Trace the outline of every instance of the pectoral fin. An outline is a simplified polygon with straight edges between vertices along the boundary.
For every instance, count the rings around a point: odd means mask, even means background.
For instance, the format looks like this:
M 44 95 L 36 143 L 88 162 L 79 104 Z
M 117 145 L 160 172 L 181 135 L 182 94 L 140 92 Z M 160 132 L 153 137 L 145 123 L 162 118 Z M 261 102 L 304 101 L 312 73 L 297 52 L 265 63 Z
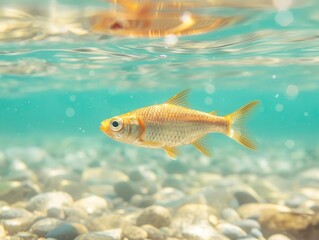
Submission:
M 162 148 L 164 149 L 166 153 L 170 158 L 175 160 L 176 158 L 179 154 L 179 152 L 177 148 L 175 147 L 166 147 Z
M 207 140 L 206 136 L 205 136 L 201 138 L 200 138 L 194 142 L 192 143 L 195 148 L 200 152 L 206 156 L 209 157 L 211 157 L 212 154 L 208 148 L 206 144 Z

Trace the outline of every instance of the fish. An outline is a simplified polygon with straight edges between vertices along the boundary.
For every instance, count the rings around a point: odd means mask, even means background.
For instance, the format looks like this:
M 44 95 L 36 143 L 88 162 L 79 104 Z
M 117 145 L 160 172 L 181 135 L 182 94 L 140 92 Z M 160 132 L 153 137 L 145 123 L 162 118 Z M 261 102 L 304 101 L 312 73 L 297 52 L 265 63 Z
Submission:
M 252 140 L 247 136 L 244 123 L 249 114 L 261 101 L 255 100 L 249 103 L 230 114 L 223 116 L 218 116 L 215 111 L 207 113 L 189 108 L 188 97 L 190 89 L 186 89 L 163 103 L 137 109 L 121 115 L 106 119 L 101 122 L 100 129 L 104 134 L 117 141 L 121 142 L 149 148 L 162 148 L 171 159 L 176 159 L 179 154 L 178 146 L 191 144 L 201 153 L 208 157 L 212 156 L 211 152 L 207 145 L 207 141 L 206 136 L 211 133 L 222 133 L 238 142 L 240 144 L 250 149 L 257 149 Z
M 233 23 L 239 21 L 239 17 L 231 16 L 233 17 L 213 16 L 209 15 L 195 14 L 190 12 L 196 5 L 190 2 L 175 1 L 171 2 L 167 1 L 139 1 L 113 0 L 112 2 L 121 7 L 111 11 L 106 11 L 95 14 L 92 18 L 91 28 L 92 32 L 109 35 L 132 37 L 142 37 L 153 38 L 164 37 L 170 35 L 180 36 L 185 35 L 192 35 L 204 33 L 220 28 Z

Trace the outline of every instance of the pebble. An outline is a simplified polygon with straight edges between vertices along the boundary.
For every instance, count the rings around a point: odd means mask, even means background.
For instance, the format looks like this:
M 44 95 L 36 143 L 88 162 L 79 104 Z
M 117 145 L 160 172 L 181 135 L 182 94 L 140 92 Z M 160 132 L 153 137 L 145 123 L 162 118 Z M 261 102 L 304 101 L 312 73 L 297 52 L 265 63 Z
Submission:
M 117 195 L 126 201 L 130 201 L 131 198 L 136 194 L 140 193 L 138 185 L 132 182 L 124 181 L 123 182 L 119 182 L 114 185 L 114 190 Z
M 219 233 L 213 228 L 211 226 L 204 224 L 206 225 L 190 225 L 186 227 L 182 230 L 182 233 L 183 239 L 192 240 L 213 240 L 211 239 L 218 240 L 229 240 L 228 238 L 224 236 Z
M 47 216 L 52 218 L 63 219 L 65 218 L 65 214 L 63 210 L 55 207 L 51 208 L 50 207 L 47 211 Z
M 147 232 L 147 238 L 153 240 L 165 240 L 166 238 L 165 234 L 158 229 L 151 225 L 144 225 L 140 227 L 142 228 L 142 229 Z
M 62 192 L 45 192 L 47 193 L 42 193 L 35 196 L 30 199 L 27 205 L 27 209 L 31 210 L 32 211 L 38 211 L 47 212 L 47 210 L 54 207 L 55 208 L 60 208 L 66 206 L 71 206 L 73 203 L 73 199 L 68 193 Z
M 142 214 L 139 215 L 136 221 L 137 225 L 141 226 L 142 225 L 149 224 L 155 227 L 159 228 L 167 226 L 170 226 L 172 219 L 171 215 L 168 209 L 165 208 L 165 207 L 153 205 L 143 210 Z
M 154 204 L 155 201 L 154 197 L 145 195 L 136 194 L 131 198 L 130 203 L 131 204 L 134 206 L 141 208 L 145 208 L 150 206 Z
M 216 226 L 216 228 L 217 230 L 224 235 L 232 240 L 238 239 L 247 236 L 246 232 L 244 230 L 237 226 L 227 223 L 221 223 Z
M 225 208 L 227 209 L 223 209 L 221 213 L 221 217 L 225 220 L 229 222 L 236 222 L 240 220 L 240 218 L 239 214 L 236 212 L 237 211 L 231 208 Z
M 148 236 L 146 231 L 139 227 L 133 226 L 125 226 L 122 233 L 122 239 L 124 239 L 126 238 L 130 240 L 143 240 L 147 239 L 147 235 Z
M 108 232 L 89 232 L 91 233 L 83 234 L 74 239 L 77 240 L 121 240 L 121 236 L 117 237 L 119 238 L 115 238 L 111 236 L 110 236 Z
M 129 173 L 129 179 L 136 182 L 141 181 L 143 181 L 152 182 L 157 180 L 157 178 L 156 174 L 152 171 L 146 168 L 147 167 L 140 166 L 139 168 L 134 170 Z
M 89 232 L 88 231 L 84 225 L 73 223 L 74 224 L 64 222 L 56 226 L 52 230 L 48 231 L 46 235 L 44 236 L 47 238 L 51 238 L 67 240 L 73 240 L 78 236 L 87 232 Z
M 249 232 L 253 229 L 255 228 L 257 229 L 261 229 L 261 227 L 258 221 L 257 221 L 253 219 L 245 219 L 235 222 L 233 222 L 233 224 L 243 229 L 244 231 Z
M 112 185 L 118 182 L 128 181 L 129 179 L 127 175 L 121 171 L 113 169 L 96 167 L 96 168 L 86 168 L 82 174 L 82 181 L 85 183 L 90 185 L 95 184 L 103 184 L 107 185 L 108 184 Z
M 271 236 L 267 239 L 270 240 L 292 240 L 290 238 L 284 235 L 280 234 L 276 234 Z
M 33 223 L 35 219 L 35 217 L 33 216 L 27 216 L 29 217 L 23 216 L 25 217 L 21 217 L 12 219 L 8 219 L 2 220 L 2 223 L 6 231 L 11 235 L 13 235 L 19 232 L 23 231 L 27 231 Z
M 0 239 L 2 239 L 6 236 L 6 232 L 3 226 L 3 225 L 0 224 Z
M 76 207 L 80 208 L 84 210 L 89 214 L 98 214 L 106 210 L 108 206 L 107 202 L 105 199 L 95 195 L 92 195 L 78 200 L 74 203 L 74 207 Z
M 53 230 L 54 229 L 59 225 L 63 222 L 62 221 L 58 219 L 52 218 L 45 218 L 39 220 L 32 225 L 30 229 L 32 233 L 34 233 L 40 237 L 45 237 L 48 232 Z
M 187 201 L 186 195 L 182 191 L 172 188 L 164 188 L 160 190 L 154 195 L 155 203 L 156 205 L 160 205 L 169 208 L 175 208 L 180 206 L 186 203 Z

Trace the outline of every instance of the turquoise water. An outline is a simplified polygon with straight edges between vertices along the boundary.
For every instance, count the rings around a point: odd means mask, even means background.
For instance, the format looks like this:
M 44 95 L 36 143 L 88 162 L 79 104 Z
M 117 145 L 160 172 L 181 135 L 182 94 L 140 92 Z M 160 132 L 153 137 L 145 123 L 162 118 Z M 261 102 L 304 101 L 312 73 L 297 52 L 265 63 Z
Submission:
M 164 164 L 172 164 L 163 150 L 141 148 L 116 142 L 104 135 L 99 129 L 102 120 L 142 107 L 164 102 L 182 90 L 191 88 L 190 104 L 193 109 L 209 112 L 215 109 L 219 115 L 223 116 L 256 99 L 261 101 L 261 105 L 250 118 L 247 125 L 251 136 L 258 145 L 257 151 L 250 151 L 224 136 L 212 134 L 209 144 L 214 156 L 209 159 L 204 157 L 191 146 L 182 147 L 182 153 L 177 162 L 188 166 L 191 176 L 205 177 L 209 174 L 220 174 L 227 180 L 235 178 L 254 188 L 264 203 L 282 204 L 296 194 L 304 196 L 311 202 L 318 204 L 318 195 L 306 195 L 304 188 L 311 188 L 318 194 L 316 172 L 311 175 L 301 172 L 310 169 L 318 169 L 319 148 L 319 39 L 319 1 L 294 2 L 293 6 L 285 7 L 291 1 L 272 1 L 282 8 L 278 10 L 271 1 L 260 7 L 224 7 L 200 8 L 195 11 L 211 15 L 240 17 L 240 21 L 213 31 L 197 35 L 168 38 L 136 38 L 103 35 L 90 30 L 90 19 L 98 10 L 114 8 L 112 4 L 101 1 L 38 1 L 19 1 L 9 2 L 0 0 L 0 168 L 0 199 L 11 205 L 20 202 L 21 207 L 37 194 L 58 190 L 70 193 L 74 201 L 90 194 L 94 194 L 108 201 L 110 212 L 116 211 L 124 216 L 131 214 L 131 202 L 112 190 L 93 188 L 94 176 L 87 180 L 84 173 L 90 169 L 98 166 L 108 168 L 110 176 L 118 171 L 127 175 L 135 169 L 151 169 L 157 177 L 154 184 L 158 187 L 168 176 L 161 178 Z M 56 183 L 55 187 L 45 189 L 40 183 L 46 179 L 42 173 L 55 169 L 72 172 L 82 185 L 73 186 L 66 188 Z M 256 181 L 269 177 L 278 179 L 270 182 L 287 195 L 269 199 L 253 187 L 254 181 L 243 174 L 253 174 Z M 14 181 L 23 183 L 28 182 L 38 186 L 34 194 L 9 198 L 6 191 L 1 189 L 1 184 L 10 183 L 9 191 L 21 191 L 10 184 Z M 270 231 L 262 229 L 265 239 L 275 233 L 285 233 L 293 239 L 315 239 L 316 234 L 303 238 L 285 229 Z M 183 192 L 191 197 L 197 187 L 205 187 L 205 181 L 192 185 L 189 178 Z M 20 231 L 10 231 L 0 215 L 0 240 L 1 238 L 1 223 L 11 237 Z M 101 179 L 97 179 L 113 189 L 113 180 Z M 224 209 L 206 199 L 206 203 L 216 208 L 219 213 Z M 291 185 L 282 182 L 287 175 Z M 52 173 L 59 181 L 65 177 Z M 313 182 L 305 184 L 305 176 Z M 73 191 L 71 187 L 86 189 Z M 33 232 L 27 228 L 21 232 Z M 139 211 L 145 207 L 138 206 Z M 89 228 L 87 232 L 95 232 Z

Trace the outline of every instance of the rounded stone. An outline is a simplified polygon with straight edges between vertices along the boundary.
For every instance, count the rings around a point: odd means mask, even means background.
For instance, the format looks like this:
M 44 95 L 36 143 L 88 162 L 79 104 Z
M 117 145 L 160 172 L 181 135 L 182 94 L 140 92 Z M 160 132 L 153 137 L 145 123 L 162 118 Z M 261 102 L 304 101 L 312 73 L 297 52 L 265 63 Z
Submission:
M 130 200 L 134 195 L 139 193 L 138 186 L 130 182 L 125 181 L 123 182 L 119 182 L 114 185 L 114 190 L 117 195 L 118 196 L 126 201 L 130 201 Z
M 151 225 L 144 225 L 140 227 L 147 232 L 147 236 L 149 236 L 146 238 L 153 240 L 165 240 L 166 237 L 164 233 L 163 233 L 158 229 Z
M 151 196 L 149 196 L 137 194 L 135 195 L 131 198 L 130 203 L 134 206 L 141 208 L 145 208 L 150 206 L 153 205 L 155 201 L 153 197 Z
M 73 240 L 78 236 L 87 232 L 87 229 L 83 225 L 74 223 L 73 224 L 67 223 L 62 223 L 60 224 L 50 231 L 44 236 L 47 238 L 51 238 L 67 240 Z
M 129 173 L 129 179 L 136 182 L 141 181 L 146 181 L 150 182 L 152 181 L 156 181 L 157 177 L 156 177 L 155 173 L 148 169 L 144 167 L 139 167 L 139 168 L 134 170 Z
M 223 209 L 221 213 L 221 217 L 225 220 L 229 222 L 235 222 L 240 220 L 240 216 L 239 215 L 234 209 L 230 208 L 225 208 L 227 209 Z
M 9 234 L 9 235 L 13 235 L 19 232 L 27 231 L 33 223 L 35 219 L 35 217 L 34 216 L 30 216 L 28 217 L 23 217 L 11 219 L 2 220 L 2 223 L 5 229 Z
M 32 211 L 36 211 L 34 210 L 45 212 L 50 208 L 60 208 L 64 206 L 69 206 L 73 204 L 73 199 L 68 193 L 62 192 L 45 192 L 47 193 L 42 193 L 37 195 L 30 199 L 27 205 L 27 209 L 31 210 Z
M 182 191 L 172 188 L 164 188 L 160 190 L 154 195 L 155 203 L 156 205 L 160 205 L 162 206 L 171 208 L 172 207 L 178 207 L 182 205 L 187 201 L 186 196 Z
M 54 229 L 59 225 L 63 222 L 62 221 L 58 219 L 52 218 L 43 218 L 45 219 L 41 219 L 33 224 L 31 227 L 31 231 L 40 237 L 45 237 L 45 236 L 48 232 L 53 230 Z
M 216 227 L 218 231 L 230 239 L 233 240 L 245 237 L 246 236 L 247 236 L 246 232 L 239 227 L 228 223 L 221 223 L 216 226 Z
M 156 206 L 151 206 L 145 209 L 144 210 L 140 216 L 138 216 L 137 221 L 137 225 L 141 226 L 142 225 L 146 225 L 148 224 L 158 228 L 169 226 L 170 226 L 172 219 L 169 210 L 161 206 L 158 206 L 154 205 Z
M 292 240 L 290 238 L 284 235 L 280 234 L 276 234 L 271 236 L 267 239 L 270 240 Z
M 249 232 L 253 229 L 255 228 L 257 229 L 261 229 L 261 227 L 258 221 L 257 221 L 253 219 L 245 219 L 232 223 L 235 225 L 243 229 L 244 231 Z
M 88 213 L 90 214 L 94 214 L 99 213 L 107 209 L 108 205 L 105 199 L 95 195 L 93 195 L 80 199 L 73 204 L 75 205 L 73 206 L 78 207 L 84 210 Z
M 65 218 L 65 214 L 63 210 L 58 208 L 52 207 L 54 208 L 49 208 L 47 211 L 47 216 L 52 218 L 63 219 Z
M 147 239 L 147 232 L 141 228 L 134 226 L 126 226 L 123 230 L 122 235 L 122 239 L 124 239 L 126 238 L 130 240 L 143 240 Z

